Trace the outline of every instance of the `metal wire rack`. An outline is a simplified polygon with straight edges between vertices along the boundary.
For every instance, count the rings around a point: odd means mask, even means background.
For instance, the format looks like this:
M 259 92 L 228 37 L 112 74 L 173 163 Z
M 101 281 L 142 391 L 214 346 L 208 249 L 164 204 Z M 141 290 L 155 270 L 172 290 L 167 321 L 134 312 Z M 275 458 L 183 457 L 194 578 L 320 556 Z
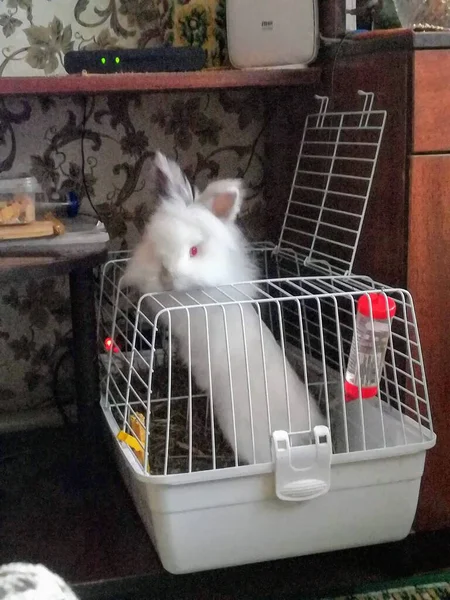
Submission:
M 195 331 L 217 317 L 217 310 L 222 311 L 226 333 L 228 319 L 236 319 L 235 309 L 241 314 L 242 332 L 255 325 L 247 319 L 257 318 L 259 329 L 266 325 L 280 345 L 283 358 L 283 380 L 274 384 L 288 389 L 286 365 L 291 364 L 305 386 L 308 404 L 318 402 L 330 430 L 335 456 L 370 449 L 385 449 L 428 441 L 432 427 L 422 356 L 412 300 L 408 292 L 375 284 L 369 278 L 332 276 L 268 279 L 187 294 L 155 294 L 140 298 L 132 295 L 121 283 L 127 259 L 117 259 L 104 266 L 101 287 L 101 310 L 106 312 L 112 326 L 108 333 L 114 344 L 101 354 L 103 407 L 111 412 L 120 428 L 137 441 L 143 472 L 158 475 L 219 469 L 242 465 L 237 449 L 223 434 L 217 422 L 217 410 L 210 394 L 199 388 L 194 381 L 192 364 L 183 365 L 178 356 L 176 336 L 171 330 L 171 323 L 182 314 Z M 396 301 L 397 312 L 391 326 L 388 349 L 380 383 L 377 403 L 368 409 L 357 400 L 350 411 L 344 397 L 344 375 L 356 319 L 355 304 L 358 297 L 376 288 Z M 254 347 L 245 347 L 245 332 L 242 337 L 246 357 L 245 386 L 251 391 L 240 400 L 271 409 L 271 394 L 275 393 L 268 374 L 271 367 L 264 359 L 255 361 L 248 357 L 256 352 Z M 236 374 L 235 367 L 224 358 L 223 369 L 231 382 Z M 304 435 L 311 427 L 308 421 L 300 431 L 291 422 L 287 428 L 291 434 Z M 266 381 L 265 387 L 253 388 L 260 395 L 250 400 L 253 381 Z M 161 313 L 156 319 L 150 316 L 148 302 L 156 303 Z M 258 291 L 258 298 L 251 298 L 248 293 L 254 286 Z M 204 356 L 215 351 L 207 347 Z
M 328 97 L 317 97 L 320 102 L 320 112 L 307 116 L 282 229 L 277 245 L 266 242 L 254 244 L 251 250 L 260 260 L 262 279 L 245 285 L 258 288 L 257 298 L 251 298 L 242 286 L 233 285 L 211 291 L 186 294 L 181 298 L 173 294 L 150 295 L 146 301 L 121 283 L 130 252 L 111 253 L 111 259 L 102 269 L 98 294 L 98 332 L 103 402 L 124 431 L 136 440 L 144 471 L 159 474 L 199 471 L 240 465 L 239 454 L 217 425 L 211 391 L 212 377 L 210 362 L 208 389 L 199 389 L 192 375 L 192 363 L 179 360 L 177 340 L 170 325 L 184 314 L 188 324 L 193 314 L 201 316 L 195 322 L 197 329 L 208 329 L 209 318 L 219 310 L 223 316 L 220 326 L 227 338 L 227 317 L 242 322 L 237 336 L 245 344 L 247 320 L 257 318 L 251 328 L 261 331 L 260 345 L 264 347 L 263 327 L 278 343 L 282 353 L 284 381 L 274 381 L 286 388 L 288 431 L 303 434 L 311 429 L 311 406 L 315 401 L 320 406 L 331 432 L 335 455 L 371 448 L 387 448 L 422 440 L 432 428 L 419 340 L 411 298 L 405 290 L 385 288 L 366 277 L 350 277 L 371 189 L 386 119 L 386 111 L 373 110 L 374 94 L 358 91 L 363 104 L 360 111 L 328 112 Z M 388 350 L 379 388 L 379 405 L 367 426 L 367 409 L 360 403 L 350 412 L 344 398 L 344 374 L 355 324 L 355 300 L 362 294 L 379 289 L 396 300 L 398 311 L 392 323 Z M 291 364 L 305 387 L 309 419 L 300 429 L 290 422 L 287 366 Z M 245 376 L 250 414 L 252 381 L 266 381 L 264 390 L 258 389 L 260 400 L 265 403 L 270 424 L 270 387 L 266 375 L 269 368 L 262 353 L 262 361 L 254 363 L 254 372 L 250 372 L 249 348 L 243 347 L 246 365 Z M 230 363 L 223 368 L 232 390 L 233 369 Z M 154 319 L 148 309 L 148 302 L 163 315 Z M 208 342 L 201 350 L 209 356 L 211 352 Z M 253 463 L 259 462 L 253 449 Z
M 328 112 L 329 97 L 315 96 L 320 102 L 319 112 L 307 116 L 285 215 L 278 242 L 275 246 L 266 244 L 262 251 L 270 249 L 276 257 L 280 275 L 302 275 L 308 267 L 320 272 L 331 274 L 351 274 L 371 190 L 387 116 L 386 111 L 374 109 L 374 94 L 360 90 L 358 94 L 364 103 L 361 110 L 342 112 Z
M 253 243 L 252 250 L 260 262 L 262 277 L 297 277 L 319 273 L 351 275 L 374 175 L 386 120 L 386 111 L 374 109 L 374 93 L 358 90 L 358 96 L 364 102 L 361 110 L 342 112 L 328 112 L 329 98 L 325 96 L 315 96 L 320 102 L 319 113 L 307 115 L 284 220 L 277 245 L 267 241 Z M 129 251 L 111 252 L 111 259 L 127 259 L 130 255 Z M 99 312 L 99 323 L 101 327 L 101 312 Z

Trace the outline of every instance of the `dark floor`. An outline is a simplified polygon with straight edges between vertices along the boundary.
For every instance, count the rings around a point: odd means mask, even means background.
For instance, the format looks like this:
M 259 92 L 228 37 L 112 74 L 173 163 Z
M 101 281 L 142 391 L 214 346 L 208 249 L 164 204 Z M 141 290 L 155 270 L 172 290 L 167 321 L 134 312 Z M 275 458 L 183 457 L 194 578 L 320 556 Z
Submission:
M 1 530 L 0 563 L 17 559 L 42 562 L 73 582 L 95 581 L 99 579 L 146 573 L 159 569 L 157 558 L 113 463 L 105 462 L 94 475 L 81 467 L 77 457 L 78 435 L 62 430 L 46 430 L 14 436 L 10 435 L 1 439 L 0 464 L 0 523 Z M 92 448 L 92 452 L 104 452 L 103 448 Z
M 333 591 L 347 591 L 371 582 L 379 582 L 450 567 L 450 531 L 411 537 L 400 543 L 257 565 L 189 576 L 171 576 L 164 572 L 137 515 L 130 499 L 103 445 L 91 449 L 102 460 L 94 469 L 89 466 L 81 467 L 77 451 L 79 443 L 76 431 L 64 430 L 48 430 L 0 437 L 0 563 L 20 560 L 43 563 L 74 584 L 88 584 L 77 587 L 81 598 L 112 599 L 190 598 L 216 600 L 236 598 L 301 598 L 324 595 Z

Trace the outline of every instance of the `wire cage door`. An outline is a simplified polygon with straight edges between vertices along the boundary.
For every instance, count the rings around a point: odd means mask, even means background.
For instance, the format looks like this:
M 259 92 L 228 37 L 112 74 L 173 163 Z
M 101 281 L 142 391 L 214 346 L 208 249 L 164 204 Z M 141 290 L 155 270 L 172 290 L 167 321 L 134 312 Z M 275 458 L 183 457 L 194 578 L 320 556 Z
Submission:
M 255 251 L 259 253 L 265 276 L 278 278 L 315 276 L 320 274 L 349 276 L 353 274 L 353 266 L 359 243 L 377 164 L 387 116 L 386 111 L 374 109 L 374 93 L 358 90 L 360 109 L 344 111 L 329 111 L 329 98 L 325 96 L 315 96 L 320 103 L 319 112 L 307 116 L 304 127 L 295 170 L 280 235 L 276 246 L 263 243 L 256 246 Z M 303 325 L 306 336 L 306 350 L 311 358 L 321 353 L 316 324 L 317 316 L 313 303 L 303 299 Z M 297 334 L 287 307 L 283 305 L 283 334 L 293 339 Z M 322 307 L 322 313 L 325 323 L 334 321 L 334 307 L 325 303 Z M 330 337 L 328 343 L 334 343 L 326 329 L 324 335 Z
M 311 275 L 309 268 L 317 272 L 345 275 L 351 274 L 371 190 L 386 121 L 387 111 L 373 109 L 375 97 L 373 93 L 360 90 L 358 95 L 363 104 L 360 110 L 337 112 L 328 112 L 329 97 L 315 96 L 320 102 L 319 113 L 307 115 L 283 223 L 274 254 L 276 258 L 277 277 Z

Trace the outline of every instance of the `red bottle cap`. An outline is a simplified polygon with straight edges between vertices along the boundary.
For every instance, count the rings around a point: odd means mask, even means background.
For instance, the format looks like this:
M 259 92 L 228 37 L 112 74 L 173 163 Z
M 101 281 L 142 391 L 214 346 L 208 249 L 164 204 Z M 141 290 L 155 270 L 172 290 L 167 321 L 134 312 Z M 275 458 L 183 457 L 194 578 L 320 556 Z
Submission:
M 347 381 L 345 381 L 344 384 L 345 397 L 345 401 L 348 402 L 358 399 L 360 396 L 359 388 L 358 386 Z M 361 387 L 361 399 L 368 399 L 373 397 L 377 395 L 378 391 L 378 386 L 374 386 L 370 387 Z
M 388 317 L 393 318 L 396 311 L 396 304 L 394 300 L 382 293 L 374 292 L 373 293 L 365 294 L 359 298 L 357 306 L 357 311 L 366 317 L 373 317 L 373 319 L 380 320 L 386 320 Z

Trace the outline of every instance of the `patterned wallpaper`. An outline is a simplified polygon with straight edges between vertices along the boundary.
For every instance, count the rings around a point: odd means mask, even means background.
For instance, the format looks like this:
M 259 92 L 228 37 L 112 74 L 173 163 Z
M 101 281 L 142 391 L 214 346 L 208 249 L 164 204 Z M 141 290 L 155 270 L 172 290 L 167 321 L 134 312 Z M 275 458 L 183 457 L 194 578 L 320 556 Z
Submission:
M 76 49 L 121 48 L 144 48 L 163 43 L 200 46 L 207 49 L 209 66 L 219 66 L 226 63 L 225 0 L 76 0 L 0 0 L 0 46 L 2 54 L 0 65 L 0 75 L 64 74 L 63 57 L 66 52 Z
M 243 225 L 252 238 L 261 238 L 260 215 L 262 210 L 264 121 L 262 97 L 258 91 L 216 92 L 210 93 L 167 93 L 87 98 L 86 110 L 85 151 L 85 174 L 92 199 L 105 221 L 116 247 L 126 247 L 134 242 L 151 210 L 153 199 L 149 194 L 148 175 L 152 151 L 158 149 L 178 159 L 194 182 L 202 187 L 210 177 L 243 177 L 251 191 L 243 213 Z M 168 0 L 79 0 L 75 3 L 68 0 L 0 0 L 0 25 L 2 32 L 3 62 L 0 67 L 3 75 L 60 72 L 62 55 L 68 49 L 82 45 L 144 45 L 158 39 L 165 22 L 168 26 L 165 35 L 176 39 L 173 14 L 179 9 L 196 8 L 196 15 L 213 13 L 220 3 L 179 0 L 169 7 Z M 52 405 L 51 375 L 70 334 L 70 312 L 66 281 L 59 279 L 5 286 L 0 289 L 0 426 L 12 412 Z M 82 211 L 91 211 L 82 186 L 81 145 L 84 106 L 82 98 L 69 98 L 28 98 L 0 100 L 0 172 L 3 176 L 26 170 L 31 171 L 49 193 L 61 193 L 69 189 L 76 189 L 82 198 Z M 216 61 L 221 51 L 220 35 L 209 57 Z M 196 28 L 190 39 L 194 44 L 204 36 Z

